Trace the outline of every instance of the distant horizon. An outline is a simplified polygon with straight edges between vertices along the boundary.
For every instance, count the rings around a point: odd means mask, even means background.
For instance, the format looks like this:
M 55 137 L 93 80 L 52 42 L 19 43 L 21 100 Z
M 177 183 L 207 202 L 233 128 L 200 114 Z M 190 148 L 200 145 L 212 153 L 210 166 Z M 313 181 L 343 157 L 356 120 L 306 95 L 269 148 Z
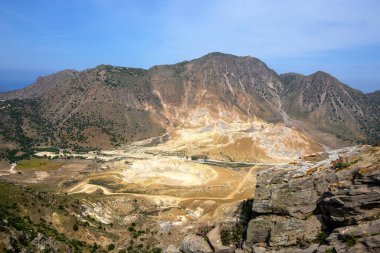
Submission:
M 178 63 L 184 61 L 190 61 L 201 57 L 211 53 L 215 53 L 216 52 L 211 52 L 204 55 L 191 59 L 187 59 L 180 61 L 172 63 L 155 64 L 149 67 L 131 66 L 125 66 L 113 64 L 106 64 L 102 63 L 87 67 L 82 69 L 66 68 L 58 70 L 34 71 L 27 71 L 29 77 L 28 81 L 23 82 L 11 82 L 10 81 L 11 85 L 2 85 L 0 82 L 0 93 L 10 92 L 24 88 L 35 83 L 38 78 L 54 74 L 61 71 L 68 70 L 73 70 L 81 72 L 87 69 L 93 68 L 100 65 L 106 65 L 123 67 L 138 68 L 146 69 L 147 70 L 155 66 L 168 64 L 170 65 Z M 333 74 L 329 72 L 322 69 L 319 69 L 309 73 L 302 73 L 294 71 L 280 72 L 273 68 L 267 63 L 261 59 L 257 58 L 260 60 L 264 62 L 269 68 L 273 70 L 279 75 L 289 73 L 301 74 L 306 76 L 311 75 L 319 71 L 325 72 L 331 75 L 336 78 L 343 83 L 362 92 L 366 94 L 378 91 L 380 91 L 380 87 L 375 87 L 375 89 L 370 91 L 360 89 L 349 83 L 345 82 Z M 258 58 L 254 56 L 250 55 L 237 55 L 221 52 L 217 52 L 219 53 L 228 54 L 240 57 L 248 56 Z M 0 77 L 4 70 L 0 69 Z
M 236 0 L 183 1 L 179 0 L 141 0 L 137 1 L 107 0 L 55 1 L 41 0 L 31 1 L 20 0 L 0 2 L 0 91 L 19 89 L 33 83 L 37 77 L 51 74 L 64 69 L 75 69 L 80 71 L 101 64 L 142 68 L 148 68 L 155 65 L 169 64 L 201 57 L 210 52 L 223 52 L 235 55 L 251 55 L 261 60 L 278 73 L 294 72 L 307 75 L 319 71 L 327 72 L 342 82 L 365 93 L 380 90 L 380 0 L 321 0 L 317 1 L 287 0 L 282 1 Z

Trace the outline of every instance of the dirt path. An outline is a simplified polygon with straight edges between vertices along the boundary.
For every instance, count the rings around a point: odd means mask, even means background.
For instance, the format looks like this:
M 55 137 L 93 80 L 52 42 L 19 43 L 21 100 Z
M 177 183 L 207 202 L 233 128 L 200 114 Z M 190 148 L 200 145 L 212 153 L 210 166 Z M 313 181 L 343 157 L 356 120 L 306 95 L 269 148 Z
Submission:
M 17 165 L 16 163 L 12 163 L 10 168 L 9 170 L 4 172 L 5 173 L 0 173 L 0 176 L 4 176 L 12 174 L 16 174 L 18 172 L 16 171 L 15 170 L 15 169 Z
M 252 173 L 256 167 L 256 166 L 250 168 L 250 170 L 246 173 L 241 181 L 234 190 L 225 197 L 178 197 L 167 195 L 158 195 L 139 193 L 117 193 L 113 192 L 106 187 L 93 184 L 90 184 L 88 180 L 83 181 L 78 184 L 72 188 L 68 190 L 68 194 L 83 193 L 94 193 L 97 189 L 101 189 L 105 195 L 126 195 L 130 196 L 150 198 L 157 199 L 165 197 L 165 198 L 174 200 L 179 201 L 184 201 L 199 200 L 203 201 L 205 200 L 226 201 L 231 202 L 240 200 L 245 198 L 238 198 L 238 195 L 242 193 L 242 190 L 246 184 L 247 180 L 251 179 L 255 185 L 256 179 L 255 181 L 256 176 Z M 254 185 L 252 189 L 255 189 Z
M 92 193 L 99 189 L 101 189 L 105 195 L 120 195 L 125 193 L 114 193 L 107 188 L 102 186 L 91 184 L 88 183 L 88 181 L 84 181 L 67 191 L 71 194 L 80 193 Z
M 10 174 L 16 174 L 17 172 L 16 173 L 15 169 L 17 165 L 16 163 L 12 163 L 11 166 L 10 170 L 9 171 Z
M 214 182 L 210 185 L 211 191 L 204 192 L 200 190 L 189 196 L 173 196 L 162 194 L 158 194 L 114 192 L 106 186 L 91 184 L 89 178 L 79 183 L 67 191 L 69 194 L 84 193 L 90 194 L 100 190 L 106 195 L 112 197 L 118 197 L 141 198 L 148 200 L 166 210 L 170 209 L 169 213 L 172 212 L 169 216 L 174 217 L 175 221 L 179 216 L 175 215 L 175 210 L 187 210 L 182 216 L 181 220 L 194 219 L 214 219 L 218 213 L 222 213 L 235 208 L 236 203 L 253 198 L 256 185 L 256 175 L 255 170 L 261 166 L 253 166 L 246 172 L 238 175 L 233 178 L 234 182 L 228 185 L 228 191 L 223 187 L 224 196 L 219 190 L 220 184 L 216 184 L 217 188 L 213 189 Z M 219 179 L 222 182 L 226 183 L 226 175 L 222 175 Z M 206 183 L 202 186 L 207 186 L 207 181 Z M 190 189 L 197 188 L 196 186 Z M 184 193 L 188 195 L 191 193 Z
M 255 180 L 255 176 L 252 175 L 252 173 L 256 166 L 252 167 L 251 167 L 249 171 L 246 174 L 243 179 L 239 184 L 238 187 L 229 194 L 225 199 L 232 199 L 239 193 L 240 193 L 247 180 L 251 177 Z

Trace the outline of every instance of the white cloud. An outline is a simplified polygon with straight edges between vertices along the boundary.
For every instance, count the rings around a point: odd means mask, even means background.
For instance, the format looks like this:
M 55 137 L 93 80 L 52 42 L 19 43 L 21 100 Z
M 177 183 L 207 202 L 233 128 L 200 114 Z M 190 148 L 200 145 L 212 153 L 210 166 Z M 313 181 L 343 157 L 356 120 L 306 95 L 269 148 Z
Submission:
M 259 57 L 270 56 L 297 56 L 317 53 L 322 51 L 375 45 L 380 43 L 380 1 L 329 0 L 313 1 L 296 0 L 284 1 L 236 1 L 225 1 L 172 1 L 168 8 L 162 10 L 156 18 L 161 25 L 166 39 L 164 42 L 167 50 L 179 51 L 183 50 L 207 52 L 217 50 L 240 54 L 252 53 Z

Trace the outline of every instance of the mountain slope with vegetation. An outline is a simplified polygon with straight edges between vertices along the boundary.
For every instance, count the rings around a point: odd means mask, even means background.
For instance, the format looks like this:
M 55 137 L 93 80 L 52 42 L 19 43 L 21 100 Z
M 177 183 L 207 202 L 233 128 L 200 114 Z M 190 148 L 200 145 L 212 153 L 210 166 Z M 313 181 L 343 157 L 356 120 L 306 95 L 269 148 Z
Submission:
M 3 147 L 14 146 L 23 147 L 20 138 L 15 135 L 24 135 L 32 139 L 31 143 L 49 146 L 100 148 L 112 147 L 160 135 L 173 128 L 212 125 L 218 122 L 245 122 L 260 121 L 288 126 L 303 133 L 314 141 L 328 147 L 337 147 L 355 143 L 374 143 L 380 140 L 380 105 L 359 91 L 351 88 L 326 73 L 320 72 L 307 76 L 296 74 L 287 74 L 279 75 L 268 67 L 261 61 L 252 57 L 240 57 L 219 53 L 212 53 L 195 60 L 182 62 L 172 65 L 155 66 L 147 70 L 103 65 L 80 72 L 70 70 L 62 71 L 46 77 L 39 78 L 37 82 L 21 90 L 0 94 L 1 104 L 1 114 Z M 18 116 L 19 120 L 13 118 L 13 110 L 17 110 L 28 115 Z M 38 121 L 29 120 L 31 112 Z M 12 103 L 23 103 L 13 109 Z

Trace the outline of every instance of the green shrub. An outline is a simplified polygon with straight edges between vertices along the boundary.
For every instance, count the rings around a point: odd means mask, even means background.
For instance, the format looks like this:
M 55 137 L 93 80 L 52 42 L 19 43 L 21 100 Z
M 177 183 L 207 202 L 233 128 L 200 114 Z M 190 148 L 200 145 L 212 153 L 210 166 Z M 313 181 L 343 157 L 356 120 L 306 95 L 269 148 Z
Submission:
M 348 167 L 354 164 L 355 164 L 361 160 L 359 159 L 355 159 L 357 160 L 353 160 L 348 162 L 349 161 L 343 162 L 344 161 L 338 162 L 332 167 L 335 169 L 340 170 Z
M 243 230 L 242 226 L 238 223 L 231 227 L 222 227 L 221 230 L 221 240 L 223 245 L 227 246 L 231 244 L 235 244 L 241 242 L 243 238 Z
M 352 247 L 357 244 L 358 240 L 354 235 L 349 234 L 349 235 L 344 236 L 343 240 L 344 240 L 349 247 Z
M 317 235 L 315 241 L 320 244 L 326 244 L 328 235 L 325 231 L 320 231 Z
M 203 237 L 207 237 L 206 236 L 213 228 L 213 226 L 201 225 L 200 225 L 197 230 L 196 234 L 199 236 Z
M 115 245 L 112 243 L 108 245 L 108 251 L 110 251 L 115 249 Z
M 76 231 L 80 230 L 79 229 L 78 225 L 76 224 L 73 225 L 73 230 Z
M 160 248 L 153 248 L 151 252 L 154 253 L 162 253 L 162 249 Z

